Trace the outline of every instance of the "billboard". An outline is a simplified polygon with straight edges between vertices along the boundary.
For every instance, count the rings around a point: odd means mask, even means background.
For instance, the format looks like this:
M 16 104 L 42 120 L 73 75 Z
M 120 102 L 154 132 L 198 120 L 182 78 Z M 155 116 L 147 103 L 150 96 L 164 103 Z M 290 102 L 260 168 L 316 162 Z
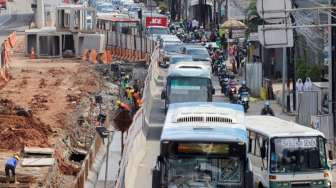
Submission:
M 145 26 L 147 27 L 151 26 L 155 26 L 168 27 L 168 18 L 166 17 L 154 17 L 148 16 L 147 18 L 146 16 L 146 21 Z

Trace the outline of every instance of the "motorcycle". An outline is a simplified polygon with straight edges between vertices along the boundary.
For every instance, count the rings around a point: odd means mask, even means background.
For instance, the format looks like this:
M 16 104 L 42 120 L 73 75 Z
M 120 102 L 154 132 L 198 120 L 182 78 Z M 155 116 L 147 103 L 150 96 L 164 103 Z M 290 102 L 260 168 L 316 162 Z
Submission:
M 237 89 L 235 84 L 229 84 L 228 91 L 229 92 L 228 95 L 231 103 L 232 103 L 236 104 L 238 100 L 237 93 Z
M 227 77 L 226 76 L 220 84 L 221 86 L 221 91 L 226 97 L 228 94 L 228 90 L 229 82 L 229 78 Z
M 248 111 L 249 107 L 249 93 L 247 92 L 242 92 L 239 96 L 239 103 L 243 106 L 245 113 Z

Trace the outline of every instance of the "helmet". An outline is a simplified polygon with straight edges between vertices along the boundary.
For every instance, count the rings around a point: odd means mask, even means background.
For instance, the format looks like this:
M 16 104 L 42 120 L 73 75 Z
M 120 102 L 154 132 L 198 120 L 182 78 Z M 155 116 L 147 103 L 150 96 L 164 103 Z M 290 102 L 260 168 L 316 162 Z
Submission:
M 246 81 L 244 79 L 242 82 L 243 87 L 244 86 L 246 85 Z
M 18 154 L 14 154 L 13 156 L 15 159 L 20 160 L 20 158 Z
M 266 106 L 264 107 L 266 107 L 270 106 L 270 102 L 268 101 L 266 101 L 264 105 Z
M 117 100 L 116 103 L 116 105 L 121 105 L 121 101 L 119 100 Z

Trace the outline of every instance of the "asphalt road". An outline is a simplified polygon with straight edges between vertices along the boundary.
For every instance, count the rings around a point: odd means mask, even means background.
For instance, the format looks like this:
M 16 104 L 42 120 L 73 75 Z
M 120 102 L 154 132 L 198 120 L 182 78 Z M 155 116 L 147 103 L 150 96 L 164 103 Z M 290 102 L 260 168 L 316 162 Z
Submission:
M 161 93 L 164 80 L 165 70 L 160 70 L 159 74 L 161 78 L 156 87 L 155 88 L 155 93 L 153 97 L 153 106 L 151 112 L 150 118 L 149 133 L 147 137 L 146 154 L 139 167 L 135 184 L 139 187 L 151 187 L 152 178 L 151 171 L 155 165 L 155 162 L 160 150 L 159 146 L 159 142 L 161 134 L 162 128 L 165 118 L 164 107 L 163 103 L 160 98 L 160 93 Z M 217 77 L 213 77 L 212 81 L 216 91 L 215 95 L 213 100 L 217 102 L 229 102 L 229 99 L 222 94 L 220 88 L 219 83 Z M 250 103 L 250 108 L 246 115 L 260 115 L 261 110 L 264 104 L 264 101 L 259 101 L 257 100 Z M 282 113 L 281 107 L 273 101 L 272 106 L 276 116 L 288 120 L 294 120 L 295 117 Z

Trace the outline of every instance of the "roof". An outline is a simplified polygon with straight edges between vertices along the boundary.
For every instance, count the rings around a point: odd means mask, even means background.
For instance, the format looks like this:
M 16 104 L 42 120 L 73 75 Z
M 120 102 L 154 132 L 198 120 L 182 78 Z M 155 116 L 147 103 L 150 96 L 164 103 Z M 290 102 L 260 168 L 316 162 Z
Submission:
M 279 137 L 301 136 L 325 136 L 320 131 L 292 122 L 281 119 L 276 117 L 270 116 L 247 116 L 246 119 L 246 125 L 247 129 L 253 130 L 262 134 L 266 136 Z
M 136 23 L 140 21 L 138 19 L 128 18 L 123 18 L 117 17 L 114 15 L 108 14 L 110 15 L 104 14 L 106 15 L 98 15 L 97 19 L 100 20 L 104 20 L 114 22 L 134 22 Z
M 62 4 L 60 5 L 59 5 L 55 8 L 58 9 L 76 9 L 76 10 L 80 9 L 85 10 L 96 11 L 96 9 L 92 7 L 88 7 L 81 4 Z
M 182 103 L 170 104 L 167 114 L 163 130 L 161 137 L 161 141 L 165 140 L 186 141 L 215 141 L 219 142 L 224 141 L 247 142 L 247 133 L 244 124 L 244 114 L 242 106 L 233 104 L 213 102 L 214 103 L 206 102 L 189 102 L 187 103 Z
M 166 34 L 158 36 L 160 37 L 160 41 L 161 40 L 164 42 L 181 42 L 181 40 L 175 35 Z
M 171 66 L 169 67 L 167 76 L 170 77 L 174 76 L 175 77 L 196 77 L 207 78 L 211 79 L 211 71 L 207 65 L 201 62 L 193 62 L 191 65 L 190 61 L 181 61 L 174 65 L 176 66 Z

